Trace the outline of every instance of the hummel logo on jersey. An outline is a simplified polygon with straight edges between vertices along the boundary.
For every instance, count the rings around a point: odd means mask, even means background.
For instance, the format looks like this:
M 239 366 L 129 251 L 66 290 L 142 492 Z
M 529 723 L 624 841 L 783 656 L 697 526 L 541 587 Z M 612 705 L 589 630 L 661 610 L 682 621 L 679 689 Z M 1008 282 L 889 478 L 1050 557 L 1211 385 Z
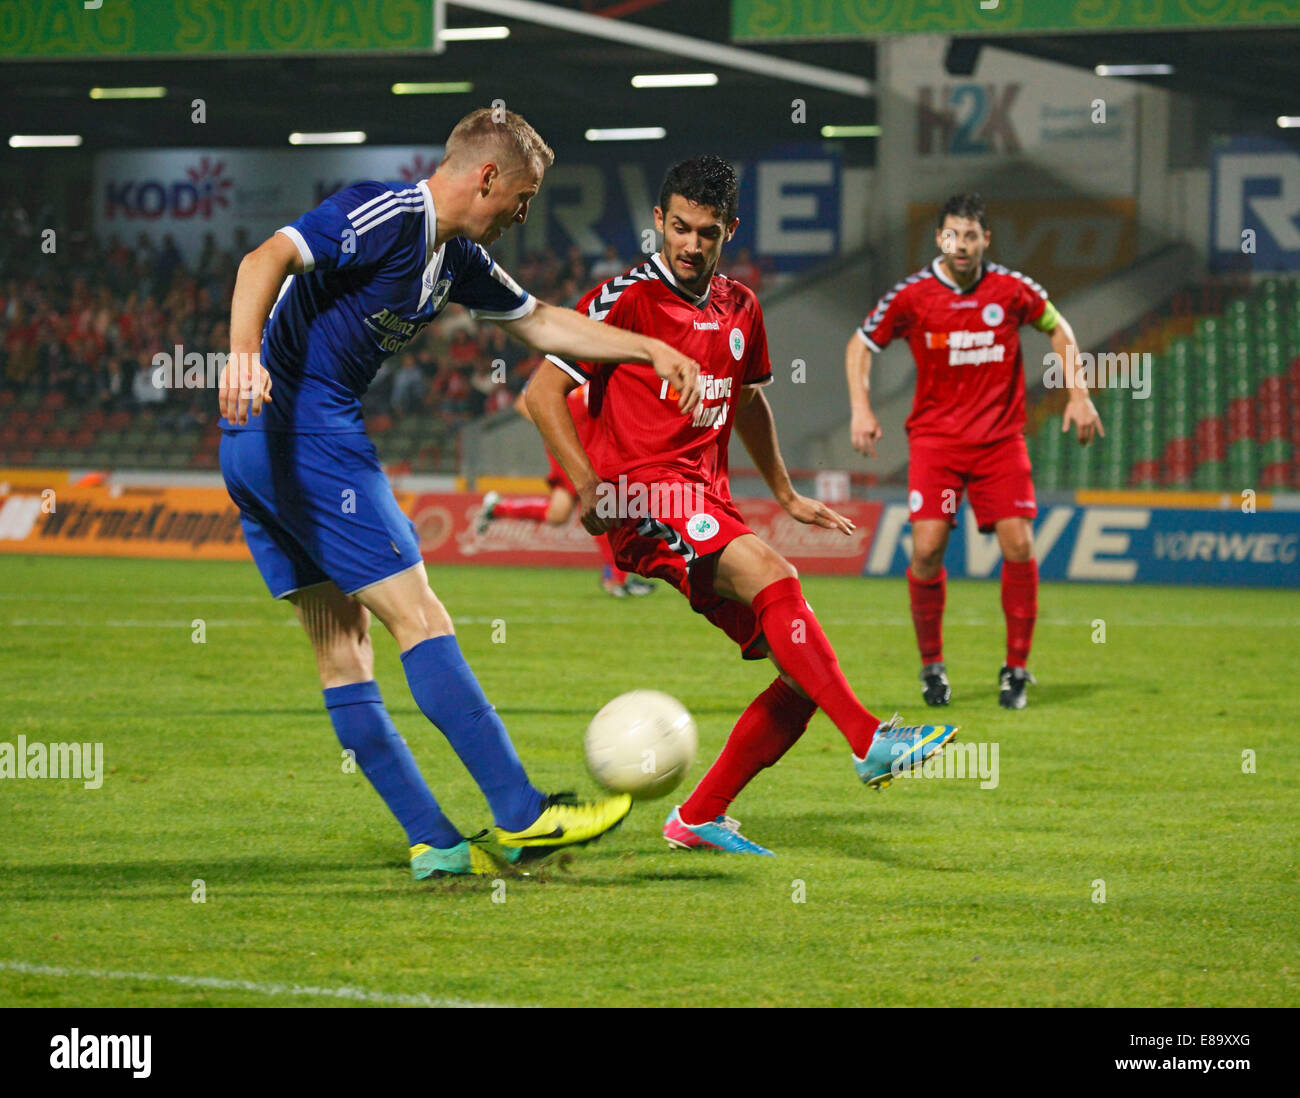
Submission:
M 701 321 L 697 320 L 693 322 L 694 330 L 720 330 L 720 324 L 716 321 Z

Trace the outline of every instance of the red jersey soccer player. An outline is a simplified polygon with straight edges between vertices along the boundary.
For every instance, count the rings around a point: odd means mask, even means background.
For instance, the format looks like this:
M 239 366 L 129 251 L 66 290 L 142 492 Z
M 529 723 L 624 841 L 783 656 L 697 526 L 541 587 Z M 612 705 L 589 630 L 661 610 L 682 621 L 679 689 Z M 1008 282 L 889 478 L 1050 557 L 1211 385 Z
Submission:
M 923 695 L 929 706 L 947 705 L 951 694 L 942 653 L 942 619 L 946 589 L 943 557 L 964 489 L 982 533 L 996 532 L 1003 559 L 1001 586 L 1007 634 L 1006 662 L 999 675 L 999 701 L 1004 708 L 1023 709 L 1027 685 L 1034 681 L 1026 667 L 1037 610 L 1038 571 L 1033 549 L 1032 521 L 1037 512 L 1025 439 L 1024 369 L 1018 329 L 1027 323 L 1050 335 L 1053 351 L 1066 363 L 1066 380 L 1071 389 L 1062 429 L 1075 425 L 1080 445 L 1105 432 L 1085 386 L 1074 384 L 1077 344 L 1072 329 L 1033 279 L 983 259 L 991 238 L 979 195 L 953 195 L 940 211 L 936 236 L 942 255 L 886 293 L 851 339 L 845 357 L 852 411 L 851 438 L 856 449 L 872 457 L 882 432 L 868 400 L 871 359 L 897 337 L 906 339 L 918 367 L 914 407 L 906 422 L 909 445 L 909 509 L 913 534 L 912 561 L 907 573 L 913 619 L 921 655 Z
M 482 501 L 476 527 L 479 536 L 485 534 L 492 522 L 501 519 L 515 519 L 561 527 L 569 521 L 579 495 L 554 457 L 548 453 L 549 469 L 546 480 L 550 496 L 503 496 L 495 490 L 487 492 Z M 616 567 L 608 537 L 602 535 L 594 539 L 604 563 L 601 578 L 602 589 L 612 597 L 620 598 L 645 596 L 653 592 L 654 585 Z M 588 387 L 583 385 L 569 393 L 567 401 L 581 440 L 590 431 L 590 420 L 586 404 Z M 531 422 L 525 398 L 521 395 L 515 406 L 516 410 Z
M 737 181 L 730 164 L 709 155 L 675 165 L 666 176 L 654 214 L 664 247 L 647 262 L 589 292 L 577 306 L 594 318 L 640 333 L 655 333 L 702 363 L 700 381 L 704 397 L 690 419 L 676 412 L 676 395 L 648 370 L 551 360 L 536 371 L 526 392 L 532 419 L 578 490 L 584 526 L 593 534 L 609 531 L 618 566 L 645 576 L 664 579 L 682 592 L 696 610 L 734 639 L 746 659 L 772 658 L 780 674 L 740 716 L 721 755 L 686 801 L 669 815 L 663 833 L 672 846 L 765 855 L 771 852 L 743 837 L 725 810 L 759 770 L 774 765 L 802 734 L 819 706 L 850 743 L 858 778 L 878 788 L 939 750 L 957 731 L 953 726 L 900 727 L 899 719 L 883 722 L 865 709 L 852 691 L 814 614 L 804 599 L 795 569 L 748 528 L 729 495 L 726 452 L 733 425 L 776 498 L 794 519 L 848 535 L 853 524 L 823 504 L 795 493 L 780 456 L 771 411 L 760 389 L 772 378 L 761 311 L 752 290 L 715 273 L 722 249 L 736 229 Z M 587 381 L 594 430 L 581 446 L 564 394 Z

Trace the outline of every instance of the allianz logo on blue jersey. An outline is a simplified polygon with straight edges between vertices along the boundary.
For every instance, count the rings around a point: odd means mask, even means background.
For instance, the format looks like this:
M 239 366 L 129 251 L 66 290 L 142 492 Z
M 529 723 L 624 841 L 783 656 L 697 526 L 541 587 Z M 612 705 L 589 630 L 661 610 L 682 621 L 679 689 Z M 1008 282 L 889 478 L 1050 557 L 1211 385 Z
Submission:
M 425 320 L 414 322 L 405 320 L 390 309 L 385 308 L 366 317 L 364 323 L 375 335 L 379 346 L 385 351 L 399 352 L 416 336 L 427 327 L 431 320 Z

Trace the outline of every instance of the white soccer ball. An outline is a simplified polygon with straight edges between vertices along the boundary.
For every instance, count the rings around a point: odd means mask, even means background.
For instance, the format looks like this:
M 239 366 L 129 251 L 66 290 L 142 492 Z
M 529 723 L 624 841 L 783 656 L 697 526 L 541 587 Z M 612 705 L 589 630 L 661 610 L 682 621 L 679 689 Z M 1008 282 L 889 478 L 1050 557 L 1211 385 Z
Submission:
M 680 784 L 694 759 L 697 748 L 697 727 L 689 711 L 675 698 L 657 690 L 637 690 L 615 697 L 595 715 L 587 728 L 584 741 L 587 764 L 595 780 L 610 791 L 627 793 L 637 800 L 648 800 L 666 795 Z

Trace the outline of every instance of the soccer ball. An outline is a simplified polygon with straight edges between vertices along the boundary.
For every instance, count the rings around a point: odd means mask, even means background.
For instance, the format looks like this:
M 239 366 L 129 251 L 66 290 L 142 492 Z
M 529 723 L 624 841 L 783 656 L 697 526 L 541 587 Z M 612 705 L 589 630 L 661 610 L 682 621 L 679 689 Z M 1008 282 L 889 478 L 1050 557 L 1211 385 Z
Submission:
M 637 690 L 618 696 L 603 707 L 592 719 L 585 733 L 585 753 L 589 770 L 598 783 L 610 791 L 628 793 L 636 800 L 648 800 L 666 795 L 680 784 L 694 759 L 697 747 L 697 729 L 693 717 L 677 699 L 657 690 Z

